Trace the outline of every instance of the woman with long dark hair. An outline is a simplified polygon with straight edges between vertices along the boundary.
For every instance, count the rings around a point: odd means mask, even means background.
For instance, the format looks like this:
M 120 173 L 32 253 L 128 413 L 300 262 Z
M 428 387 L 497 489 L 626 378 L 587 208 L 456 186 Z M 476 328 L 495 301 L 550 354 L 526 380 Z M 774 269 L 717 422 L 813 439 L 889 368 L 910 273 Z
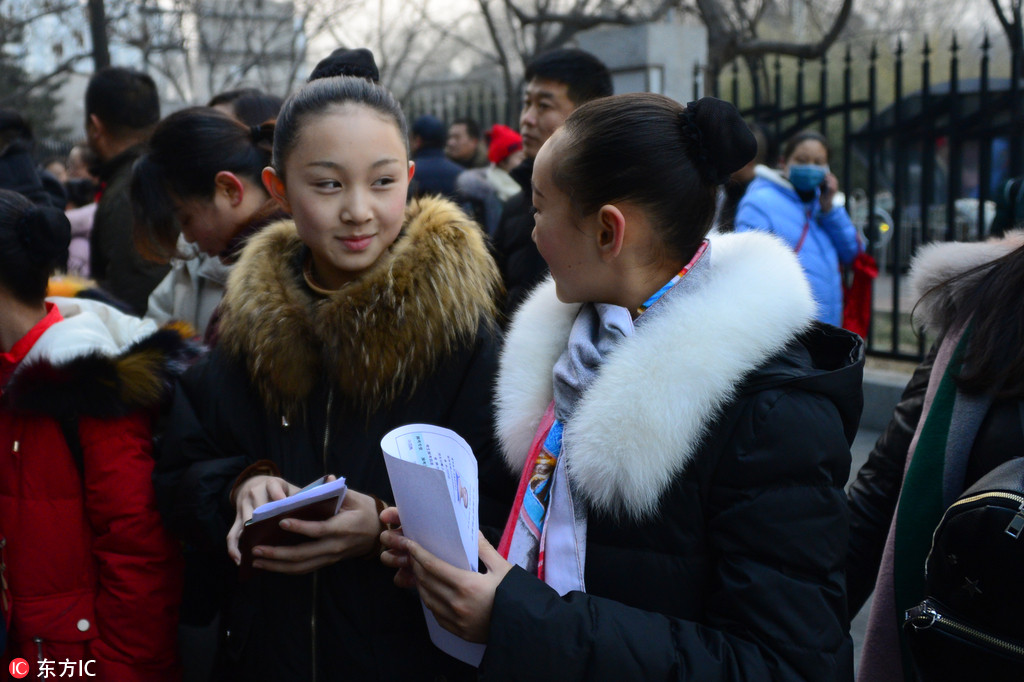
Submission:
M 920 297 L 914 316 L 936 340 L 935 347 L 909 384 L 891 422 L 862 467 L 848 493 L 852 512 L 848 572 L 851 616 L 859 610 L 874 587 L 874 596 L 859 674 L 861 680 L 895 681 L 913 678 L 899 628 L 903 613 L 926 597 L 924 568 L 933 533 L 947 507 L 965 490 L 992 469 L 1024 453 L 1024 429 L 1020 407 L 1024 394 L 1024 319 L 1020 296 L 1024 290 L 1024 233 L 1014 232 L 999 240 L 977 243 L 942 243 L 923 247 L 911 265 L 911 289 Z M 986 675 L 983 659 L 976 662 L 979 679 L 996 679 Z

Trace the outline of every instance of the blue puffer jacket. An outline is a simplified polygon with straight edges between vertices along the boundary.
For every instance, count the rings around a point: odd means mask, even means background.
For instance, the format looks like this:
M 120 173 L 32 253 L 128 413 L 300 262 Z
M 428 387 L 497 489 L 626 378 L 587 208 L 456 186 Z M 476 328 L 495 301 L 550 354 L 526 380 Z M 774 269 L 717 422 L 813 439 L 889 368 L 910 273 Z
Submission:
M 775 171 L 763 166 L 757 166 L 757 174 L 738 206 L 735 221 L 735 232 L 760 230 L 774 233 L 795 249 L 800 240 L 808 210 L 810 211 L 810 228 L 798 256 L 818 305 L 817 320 L 839 326 L 842 318 L 842 298 L 839 264 L 849 264 L 862 249 L 856 229 L 843 207 L 837 205 L 828 213 L 822 213 L 817 191 L 811 202 L 804 203 L 787 180 Z

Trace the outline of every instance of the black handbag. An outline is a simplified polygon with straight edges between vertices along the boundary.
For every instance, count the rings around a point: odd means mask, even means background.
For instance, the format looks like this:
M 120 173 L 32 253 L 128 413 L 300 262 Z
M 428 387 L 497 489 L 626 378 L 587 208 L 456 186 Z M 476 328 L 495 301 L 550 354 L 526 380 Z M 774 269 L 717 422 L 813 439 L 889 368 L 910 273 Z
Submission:
M 1015 458 L 997 467 L 980 479 L 947 509 L 933 536 L 932 546 L 926 562 L 926 600 L 906 611 L 903 627 L 905 636 L 919 678 L 925 681 L 969 679 L 988 680 L 1024 680 L 1024 458 Z

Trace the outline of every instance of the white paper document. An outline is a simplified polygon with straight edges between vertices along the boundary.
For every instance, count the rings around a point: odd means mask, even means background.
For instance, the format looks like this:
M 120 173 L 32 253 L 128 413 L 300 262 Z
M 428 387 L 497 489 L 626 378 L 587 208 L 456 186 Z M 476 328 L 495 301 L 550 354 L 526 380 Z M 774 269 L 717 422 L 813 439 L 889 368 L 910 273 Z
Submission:
M 326 477 L 316 481 L 290 496 L 282 499 L 266 503 L 254 509 L 251 522 L 254 523 L 266 518 L 285 513 L 301 507 L 309 506 L 330 498 L 337 498 L 333 513 L 337 514 L 340 508 L 347 490 L 346 479 L 342 477 L 330 482 L 326 482 Z
M 478 564 L 478 472 L 476 459 L 469 445 L 456 433 L 446 428 L 423 424 L 411 424 L 391 431 L 382 439 L 381 443 L 396 505 L 399 511 L 404 534 L 438 557 L 458 568 L 476 571 Z M 478 667 L 486 646 L 468 642 L 440 627 L 430 610 L 424 607 L 429 632 L 433 643 L 451 656 Z

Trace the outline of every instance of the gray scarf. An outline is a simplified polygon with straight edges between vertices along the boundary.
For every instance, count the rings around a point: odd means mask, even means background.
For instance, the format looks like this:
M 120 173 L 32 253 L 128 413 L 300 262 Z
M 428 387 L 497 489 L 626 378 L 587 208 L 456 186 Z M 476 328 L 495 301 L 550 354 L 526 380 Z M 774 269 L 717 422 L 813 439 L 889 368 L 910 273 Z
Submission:
M 702 257 L 690 266 L 689 271 L 671 288 L 654 296 L 655 301 L 647 300 L 648 310 L 634 321 L 629 310 L 615 305 L 599 303 L 587 303 L 582 305 L 571 329 L 566 350 L 562 352 L 553 369 L 553 389 L 556 418 L 565 423 L 573 412 L 581 396 L 596 377 L 602 363 L 620 342 L 632 335 L 635 326 L 639 326 L 659 312 L 665 301 L 690 294 L 703 286 L 710 274 L 711 248 L 710 242 Z

